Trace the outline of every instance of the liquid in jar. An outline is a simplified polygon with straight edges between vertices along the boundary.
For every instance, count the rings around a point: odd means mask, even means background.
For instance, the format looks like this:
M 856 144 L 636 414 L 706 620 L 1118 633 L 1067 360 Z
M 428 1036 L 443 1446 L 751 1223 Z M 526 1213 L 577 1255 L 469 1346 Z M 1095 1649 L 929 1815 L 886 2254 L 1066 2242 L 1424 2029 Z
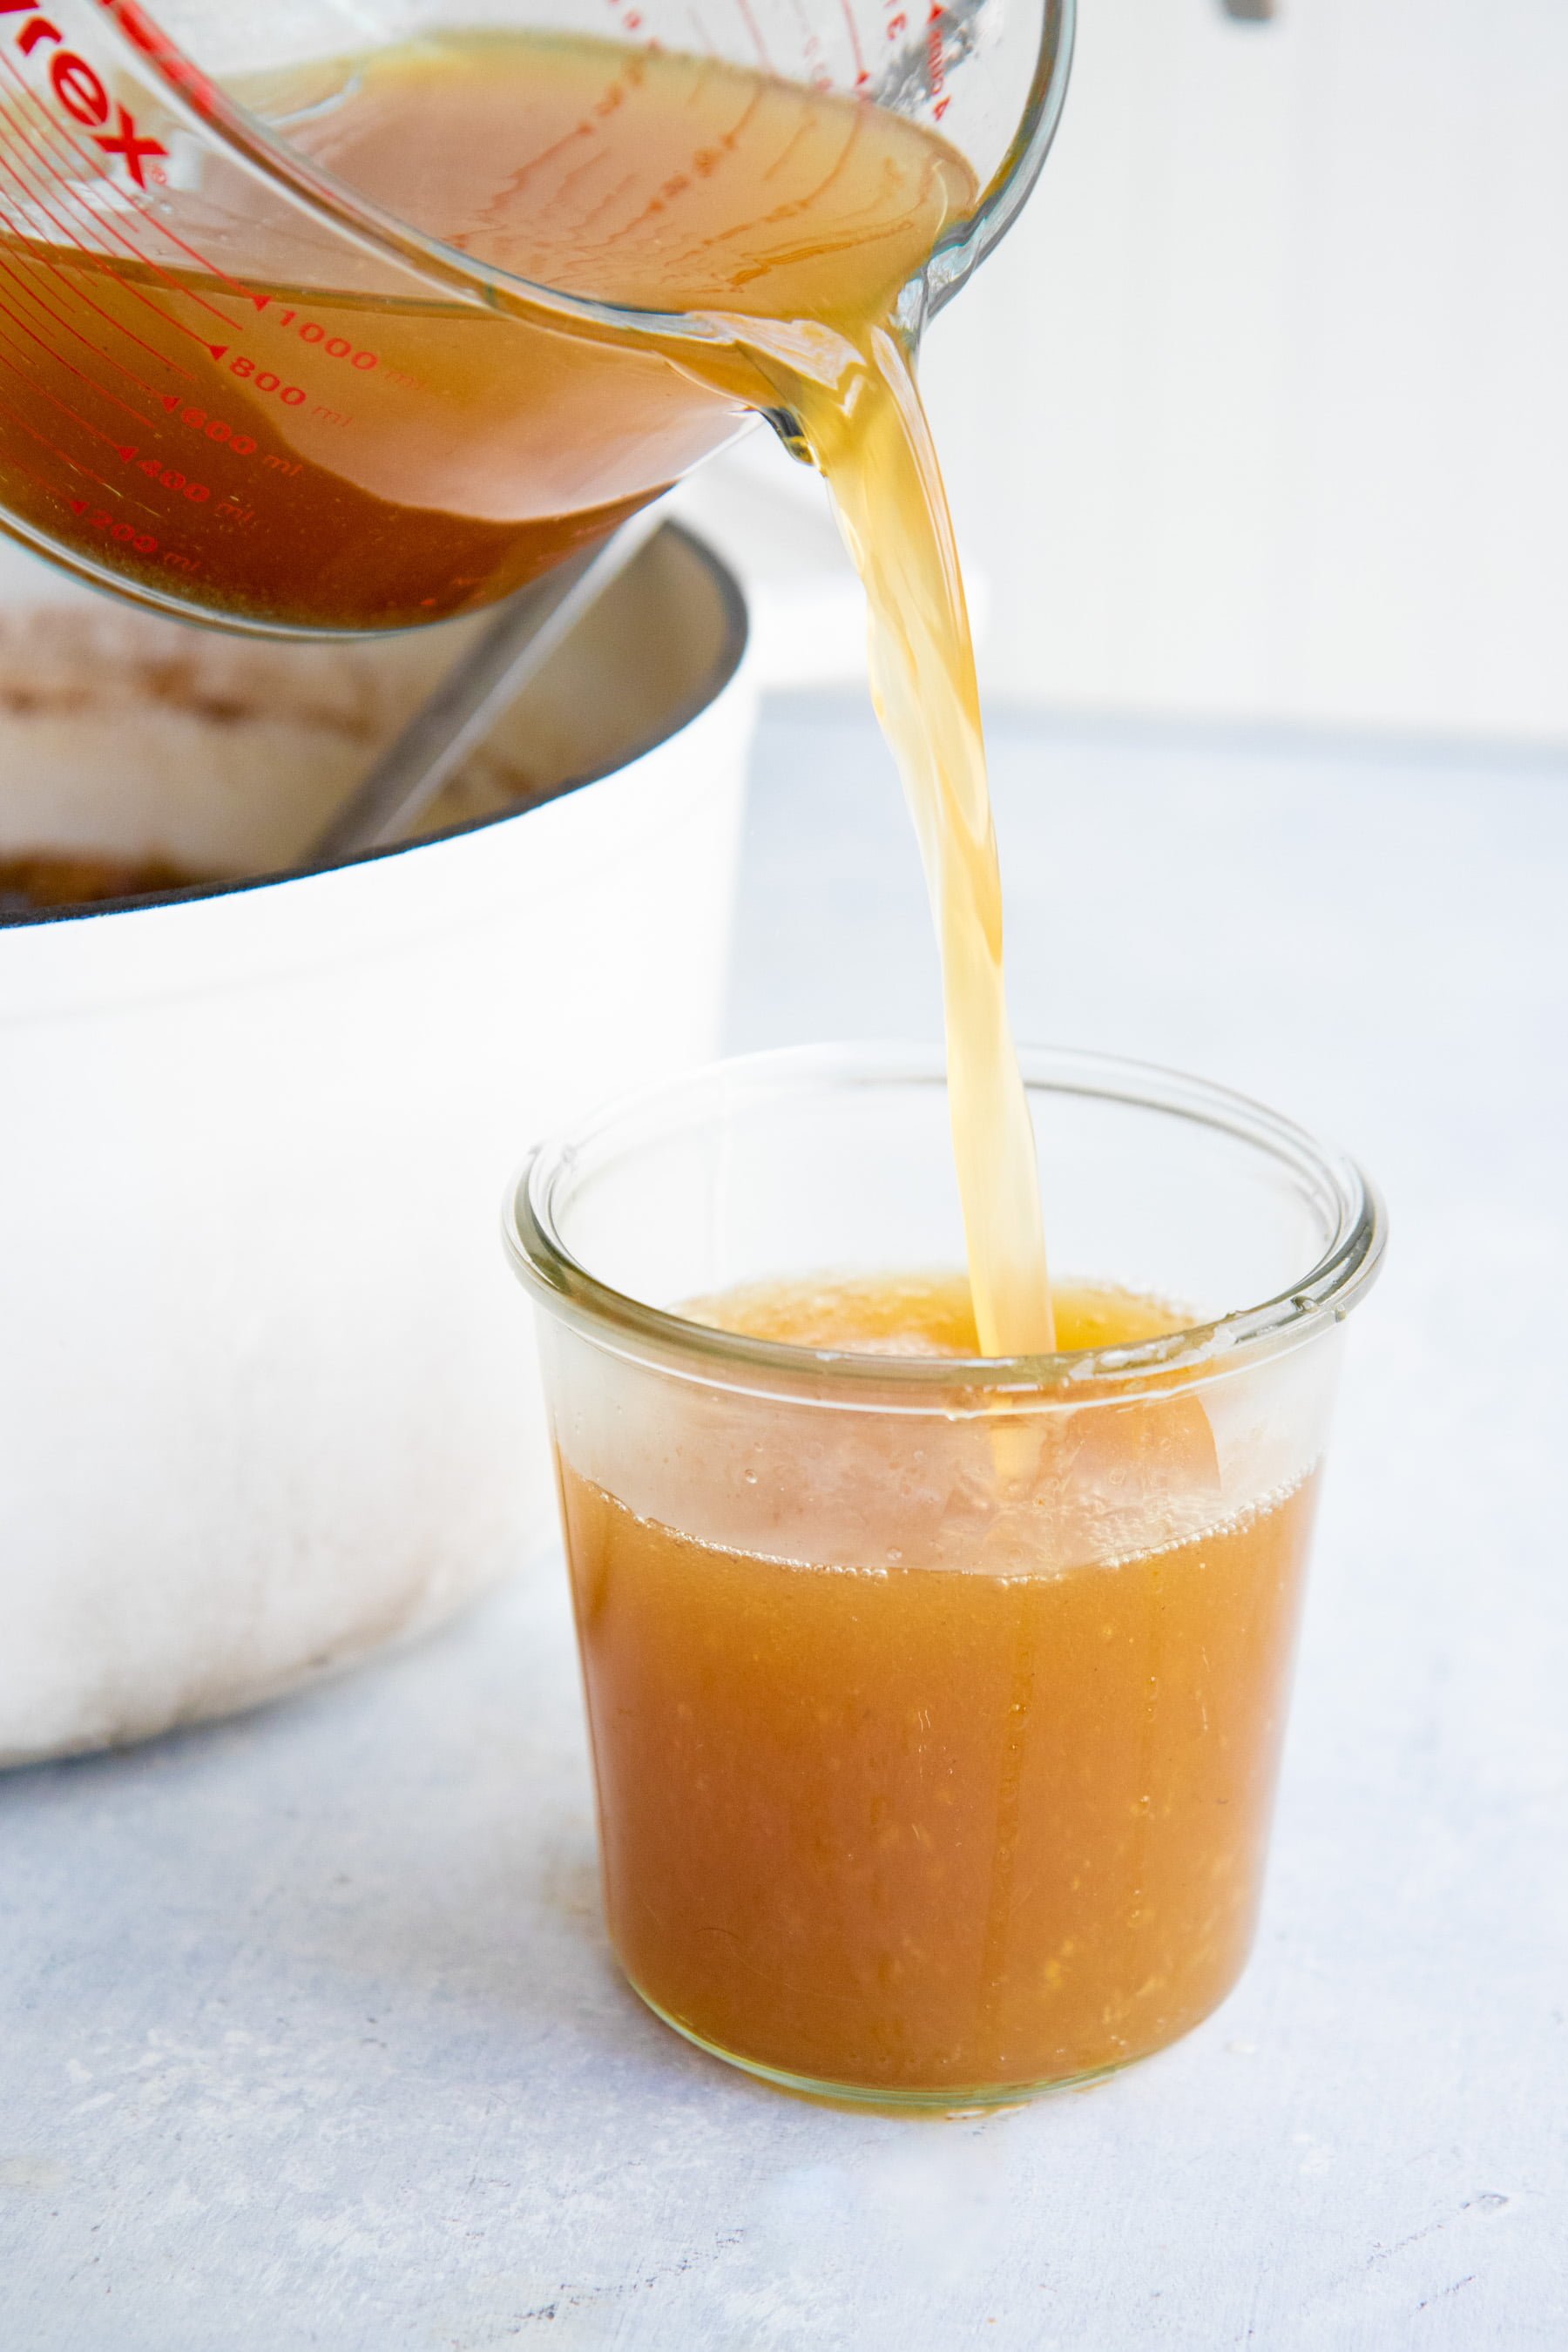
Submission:
M 561 1462 L 563 1511 L 591 1726 L 609 1929 L 630 1981 L 662 2015 L 704 2046 L 802 2086 L 947 2104 L 1097 2074 L 1166 2044 L 1212 2011 L 1238 1977 L 1253 1934 L 1314 1490 L 1313 1476 L 1226 1516 L 1201 1396 L 1176 1386 L 1050 1420 L 911 1424 L 909 1414 L 819 1413 L 816 1460 L 781 1416 L 776 1459 L 753 1455 L 754 1487 L 702 1509 L 700 1442 L 689 1444 L 685 1526 L 727 1520 L 727 1539 L 703 1540 L 642 1513 Z M 973 1350 L 973 1322 L 964 1283 L 915 1280 L 773 1289 L 699 1303 L 700 1318 L 801 1345 L 942 1356 Z M 1121 1345 L 1175 1328 L 1181 1318 L 1124 1292 L 1064 1288 L 1057 1299 L 1064 1345 Z

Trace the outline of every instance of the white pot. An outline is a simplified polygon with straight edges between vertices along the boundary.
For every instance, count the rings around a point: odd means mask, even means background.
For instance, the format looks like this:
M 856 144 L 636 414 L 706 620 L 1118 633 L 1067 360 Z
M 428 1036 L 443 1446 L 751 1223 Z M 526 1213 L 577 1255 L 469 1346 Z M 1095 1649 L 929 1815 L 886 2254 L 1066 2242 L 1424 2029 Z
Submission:
M 710 1054 L 716 1047 L 752 702 L 734 586 L 697 542 L 667 530 L 601 608 L 584 665 L 525 698 L 433 822 L 447 824 L 518 786 L 597 775 L 541 805 L 327 872 L 217 888 L 179 900 L 0 927 L 0 1761 L 16 1762 L 130 1739 L 258 1701 L 440 1620 L 522 1561 L 552 1528 L 551 1476 L 535 1386 L 532 1335 L 497 1240 L 502 1183 L 532 1138 L 593 1098 Z M 460 629 L 370 647 L 276 650 L 74 604 L 0 630 L 0 849 L 80 841 L 231 871 L 281 862 L 359 773 L 371 749 L 460 641 Z

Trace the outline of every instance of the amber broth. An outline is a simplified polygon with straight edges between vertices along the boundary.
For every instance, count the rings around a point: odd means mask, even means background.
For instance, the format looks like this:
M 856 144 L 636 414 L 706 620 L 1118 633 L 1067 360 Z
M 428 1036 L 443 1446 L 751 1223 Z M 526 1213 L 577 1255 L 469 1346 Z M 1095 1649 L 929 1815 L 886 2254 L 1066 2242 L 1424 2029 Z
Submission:
M 1212 1444 L 1197 1397 L 1169 1391 L 1036 1429 L 1022 1487 L 1018 1441 L 998 1451 L 889 1415 L 822 1412 L 814 1464 L 763 1464 L 748 1541 L 710 1544 L 647 1517 L 561 1462 L 565 1525 L 590 1714 L 610 1931 L 631 1980 L 665 2016 L 709 2047 L 795 2080 L 870 2093 L 977 2095 L 1090 2075 L 1162 2046 L 1208 2014 L 1237 1978 L 1253 1934 L 1315 1481 L 1194 1529 L 1192 1498 L 1212 1474 Z M 973 1344 L 962 1281 L 752 1290 L 696 1305 L 702 1318 L 779 1340 L 942 1357 Z M 1158 1302 L 1065 1288 L 1058 1309 L 1067 1344 L 1123 1344 L 1172 1328 Z M 1088 1446 L 1102 1492 L 1137 1489 L 1145 1549 L 1105 1556 L 1079 1492 Z M 843 1496 L 898 1496 L 873 1511 L 862 1550 L 845 1551 Z M 822 1494 L 822 1557 L 801 1556 L 802 1484 Z M 924 1448 L 924 1492 L 909 1504 L 907 1465 Z

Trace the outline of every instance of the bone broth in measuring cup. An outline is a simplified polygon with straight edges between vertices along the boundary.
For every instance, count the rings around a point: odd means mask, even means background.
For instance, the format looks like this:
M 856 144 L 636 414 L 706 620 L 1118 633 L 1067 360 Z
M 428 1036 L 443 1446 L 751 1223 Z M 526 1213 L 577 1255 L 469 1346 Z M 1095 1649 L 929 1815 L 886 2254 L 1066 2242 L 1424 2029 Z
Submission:
M 933 125 L 949 112 L 938 27 L 916 39 L 910 100 L 931 121 L 833 90 L 758 70 L 579 34 L 463 33 L 294 61 L 286 37 L 363 39 L 377 9 L 321 5 L 254 13 L 174 1 L 159 16 L 224 71 L 210 80 L 123 6 L 65 0 L 52 17 L 14 7 L 0 14 L 0 494 L 11 528 L 121 590 L 214 620 L 317 633 L 406 626 L 486 603 L 598 535 L 735 433 L 748 408 L 779 408 L 779 392 L 734 346 L 731 319 L 863 331 L 919 283 L 945 236 L 976 245 L 987 207 L 977 170 Z M 879 13 L 861 5 L 892 61 L 910 36 L 903 10 Z M 990 142 L 993 194 L 1018 184 L 1019 160 L 994 125 Z M 852 67 L 863 39 L 848 5 L 829 15 Z M 710 13 L 740 27 L 779 12 L 721 1 Z M 715 31 L 682 9 L 673 28 L 709 47 Z
M 669 356 L 647 334 L 515 301 L 505 314 L 413 287 L 395 297 L 355 288 L 350 251 L 340 285 L 290 282 L 287 253 L 258 252 L 244 282 L 128 230 L 123 247 L 64 258 L 34 241 L 7 256 L 0 289 L 19 367 L 43 397 L 29 415 L 1 410 L 9 503 L 91 559 L 111 549 L 128 579 L 250 620 L 317 631 L 406 625 L 483 603 L 589 541 L 733 432 L 747 405 L 777 406 L 778 395 L 736 350 L 683 341 Z M 952 151 L 900 116 L 740 71 L 588 39 L 472 35 L 235 83 L 232 93 L 287 129 L 293 147 L 458 256 L 625 310 L 865 324 L 882 316 L 975 194 L 973 176 Z M 83 387 L 83 332 L 101 364 Z

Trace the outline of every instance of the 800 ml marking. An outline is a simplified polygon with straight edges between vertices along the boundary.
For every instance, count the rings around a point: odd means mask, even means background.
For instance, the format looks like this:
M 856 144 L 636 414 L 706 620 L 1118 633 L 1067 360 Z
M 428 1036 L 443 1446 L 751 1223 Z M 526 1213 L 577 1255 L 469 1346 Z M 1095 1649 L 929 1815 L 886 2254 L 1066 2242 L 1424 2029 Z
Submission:
M 295 385 L 285 385 L 275 372 L 258 368 L 255 360 L 244 354 L 230 357 L 228 363 L 229 372 L 240 378 L 251 383 L 256 390 L 264 394 L 276 394 L 285 405 L 297 406 L 303 404 L 307 395 L 303 389 Z

